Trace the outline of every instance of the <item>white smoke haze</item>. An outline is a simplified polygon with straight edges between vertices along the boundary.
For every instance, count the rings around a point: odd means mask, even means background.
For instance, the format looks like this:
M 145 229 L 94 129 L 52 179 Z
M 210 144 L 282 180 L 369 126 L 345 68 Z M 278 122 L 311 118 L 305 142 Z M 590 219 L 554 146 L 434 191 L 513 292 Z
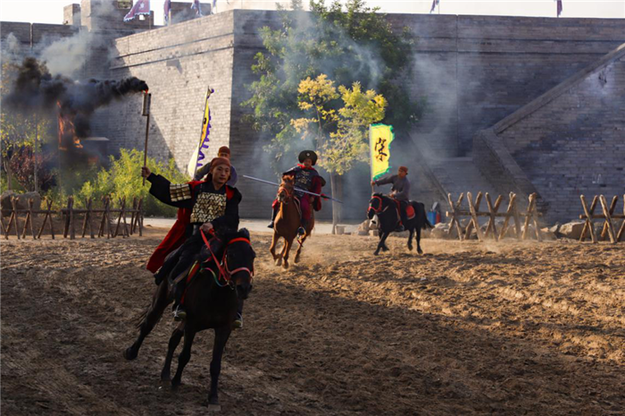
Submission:
M 79 31 L 73 36 L 55 41 L 43 47 L 39 55 L 39 59 L 45 63 L 52 75 L 60 75 L 73 78 L 82 70 L 89 59 L 92 51 L 96 46 L 97 39 L 91 32 L 83 31 Z
M 9 33 L 3 43 L 2 54 L 2 62 L 16 63 L 21 59 L 21 55 L 20 51 L 21 47 L 20 41 L 18 39 L 13 33 Z
M 327 22 L 317 22 L 311 12 L 291 12 L 287 16 L 291 20 L 293 29 L 299 40 L 303 41 L 310 45 L 317 45 L 323 40 L 327 40 L 330 32 L 334 48 L 345 51 L 342 56 L 329 56 L 315 57 L 313 61 L 304 51 L 294 48 L 288 48 L 282 62 L 284 72 L 296 72 L 298 75 L 310 71 L 308 64 L 312 61 L 318 71 L 310 77 L 315 77 L 322 73 L 327 75 L 330 80 L 334 81 L 337 88 L 340 79 L 350 78 L 361 83 L 363 90 L 372 89 L 379 93 L 380 83 L 384 76 L 385 64 L 377 46 L 360 44 L 350 38 L 349 34 L 341 28 Z M 342 210 L 344 219 L 364 220 L 364 213 L 370 196 L 369 167 L 367 163 L 356 162 L 351 171 L 342 176 L 343 184 L 343 203 Z M 279 149 L 257 151 L 255 159 L 272 165 L 277 173 L 282 172 L 296 164 L 299 152 L 306 149 L 315 149 L 311 136 L 303 140 L 294 140 Z M 330 175 L 322 168 L 317 166 L 318 171 L 328 182 L 323 192 L 330 195 Z M 302 117 L 301 111 L 295 108 L 291 109 L 284 108 L 291 120 Z M 323 217 L 327 218 L 331 217 L 331 203 L 325 200 Z M 282 152 L 281 160 L 275 161 L 275 155 Z M 299 78 L 285 82 L 300 82 Z M 258 143 L 268 143 L 265 139 Z M 348 89 L 353 85 L 345 85 Z M 290 70 L 297 67 L 297 71 Z

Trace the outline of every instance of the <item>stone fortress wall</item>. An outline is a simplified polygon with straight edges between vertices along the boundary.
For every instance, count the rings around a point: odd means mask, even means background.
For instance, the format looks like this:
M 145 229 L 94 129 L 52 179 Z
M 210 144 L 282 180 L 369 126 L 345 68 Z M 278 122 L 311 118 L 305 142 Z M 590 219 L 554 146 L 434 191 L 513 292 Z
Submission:
M 582 82 L 574 88 L 587 93 L 568 93 L 522 123 L 496 136 L 496 144 L 508 149 L 505 156 L 491 150 L 484 152 L 483 142 L 474 140 L 475 136 L 516 112 L 598 61 L 625 42 L 625 21 L 621 19 L 568 19 L 404 14 L 387 16 L 394 27 L 409 27 L 416 35 L 414 76 L 405 79 L 406 86 L 417 97 L 427 96 L 429 110 L 409 138 L 397 138 L 404 143 L 396 164 L 408 164 L 415 184 L 413 196 L 429 205 L 453 190 L 437 179 L 436 170 L 429 169 L 439 158 L 453 164 L 454 158 L 468 158 L 483 172 L 485 184 L 501 192 L 537 190 L 548 207 L 549 219 L 564 219 L 578 212 L 579 193 L 623 193 L 623 173 L 622 121 L 608 98 L 590 100 L 607 89 L 595 81 Z M 211 157 L 220 145 L 230 145 L 237 171 L 271 179 L 275 177 L 257 134 L 242 123 L 242 116 L 250 111 L 239 104 L 250 96 L 245 86 L 256 78 L 250 69 L 255 53 L 264 50 L 257 30 L 264 26 L 276 27 L 280 25 L 279 13 L 274 11 L 232 10 L 146 31 L 145 27 L 131 29 L 137 33 L 112 38 L 113 60 L 91 60 L 85 72 L 116 79 L 132 75 L 146 80 L 152 94 L 152 113 L 149 155 L 163 159 L 173 156 L 181 169 L 185 169 L 199 138 L 206 89 L 210 85 L 216 92 L 211 98 Z M 98 112 L 93 135 L 109 137 L 113 148 L 142 148 L 145 125 L 141 112 L 141 99 L 125 101 Z M 2 22 L 1 33 L 3 43 L 11 32 L 19 39 L 26 53 L 30 44 L 43 35 L 72 36 L 78 29 L 71 25 L 34 25 Z M 244 195 L 241 214 L 248 217 L 267 216 L 274 189 L 242 180 L 238 185 Z M 347 217 L 361 218 L 370 194 L 365 168 L 346 176 L 346 187 L 349 191 L 344 212 Z M 501 173 L 487 166 L 499 166 L 502 171 L 521 169 L 531 187 L 520 186 L 511 174 L 509 183 L 501 180 Z M 611 72 L 608 88 L 613 97 L 623 97 L 625 83 L 612 81 L 621 74 L 618 63 Z M 578 164 L 582 159 L 591 167 L 583 178 L 598 175 L 611 180 L 603 185 L 579 178 Z M 612 157 L 601 162 L 603 140 L 610 142 Z M 576 111 L 570 100 L 590 106 L 583 115 Z M 90 0 L 82 0 L 81 30 L 85 30 L 85 11 Z M 568 193 L 556 194 L 548 190 L 569 187 L 578 182 Z M 91 29 L 105 33 L 107 25 L 95 25 Z M 569 161 L 554 165 L 554 158 Z M 588 153 L 587 139 L 595 150 Z M 585 133 L 590 127 L 593 131 L 591 139 Z M 328 218 L 330 210 L 324 209 L 322 216 Z

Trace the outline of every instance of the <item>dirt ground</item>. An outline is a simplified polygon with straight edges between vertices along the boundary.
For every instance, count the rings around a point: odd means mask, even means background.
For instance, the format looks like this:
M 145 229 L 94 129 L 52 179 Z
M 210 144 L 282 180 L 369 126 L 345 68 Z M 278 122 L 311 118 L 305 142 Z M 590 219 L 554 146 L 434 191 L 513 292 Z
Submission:
M 225 355 L 220 388 L 221 415 L 292 415 L 445 415 L 462 414 L 596 415 L 625 414 L 625 245 L 589 244 L 562 241 L 545 243 L 486 243 L 423 239 L 424 256 L 408 252 L 403 239 L 390 239 L 391 252 L 374 257 L 375 238 L 348 236 L 318 236 L 307 242 L 302 262 L 285 272 L 275 267 L 268 256 L 269 234 L 253 234 L 253 244 L 258 254 L 254 289 L 245 307 L 245 328 L 232 334 Z M 176 393 L 158 383 L 167 342 L 174 325 L 169 312 L 147 339 L 136 361 L 126 362 L 121 351 L 135 340 L 135 323 L 148 303 L 155 285 L 143 265 L 159 240 L 158 233 L 141 238 L 105 240 L 1 241 L 1 299 L 1 402 L 3 415 L 67 414 L 78 415 L 193 415 L 206 413 L 212 332 L 199 334 L 180 389 Z

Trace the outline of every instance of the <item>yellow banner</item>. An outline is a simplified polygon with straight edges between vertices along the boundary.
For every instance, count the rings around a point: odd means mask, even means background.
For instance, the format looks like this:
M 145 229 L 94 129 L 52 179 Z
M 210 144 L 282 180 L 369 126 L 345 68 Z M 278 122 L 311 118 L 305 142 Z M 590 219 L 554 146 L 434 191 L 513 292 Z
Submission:
M 187 170 L 188 173 L 193 179 L 195 172 L 205 164 L 209 162 L 207 159 L 207 152 L 209 148 L 209 137 L 211 125 L 211 116 L 209 103 L 209 99 L 214 90 L 208 87 L 205 100 L 205 107 L 202 125 L 202 131 L 200 141 L 198 146 L 194 151 L 188 165 Z
M 371 166 L 371 174 L 372 180 L 376 180 L 386 174 L 391 170 L 390 159 L 390 144 L 394 139 L 393 126 L 382 124 L 374 124 L 370 126 L 370 144 Z

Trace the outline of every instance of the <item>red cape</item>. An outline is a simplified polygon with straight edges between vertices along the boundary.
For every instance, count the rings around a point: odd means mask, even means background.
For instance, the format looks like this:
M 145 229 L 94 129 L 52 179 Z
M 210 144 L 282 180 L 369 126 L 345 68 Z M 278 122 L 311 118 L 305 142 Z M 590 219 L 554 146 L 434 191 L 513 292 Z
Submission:
M 177 219 L 173 226 L 165 237 L 153 253 L 147 263 L 146 269 L 154 273 L 161 267 L 167 255 L 179 247 L 186 240 L 185 235 L 187 226 L 190 222 L 190 217 L 192 210 L 188 208 L 179 208 L 177 214 Z M 190 184 L 193 193 L 194 188 L 204 182 L 196 181 L 192 181 L 188 183 Z

